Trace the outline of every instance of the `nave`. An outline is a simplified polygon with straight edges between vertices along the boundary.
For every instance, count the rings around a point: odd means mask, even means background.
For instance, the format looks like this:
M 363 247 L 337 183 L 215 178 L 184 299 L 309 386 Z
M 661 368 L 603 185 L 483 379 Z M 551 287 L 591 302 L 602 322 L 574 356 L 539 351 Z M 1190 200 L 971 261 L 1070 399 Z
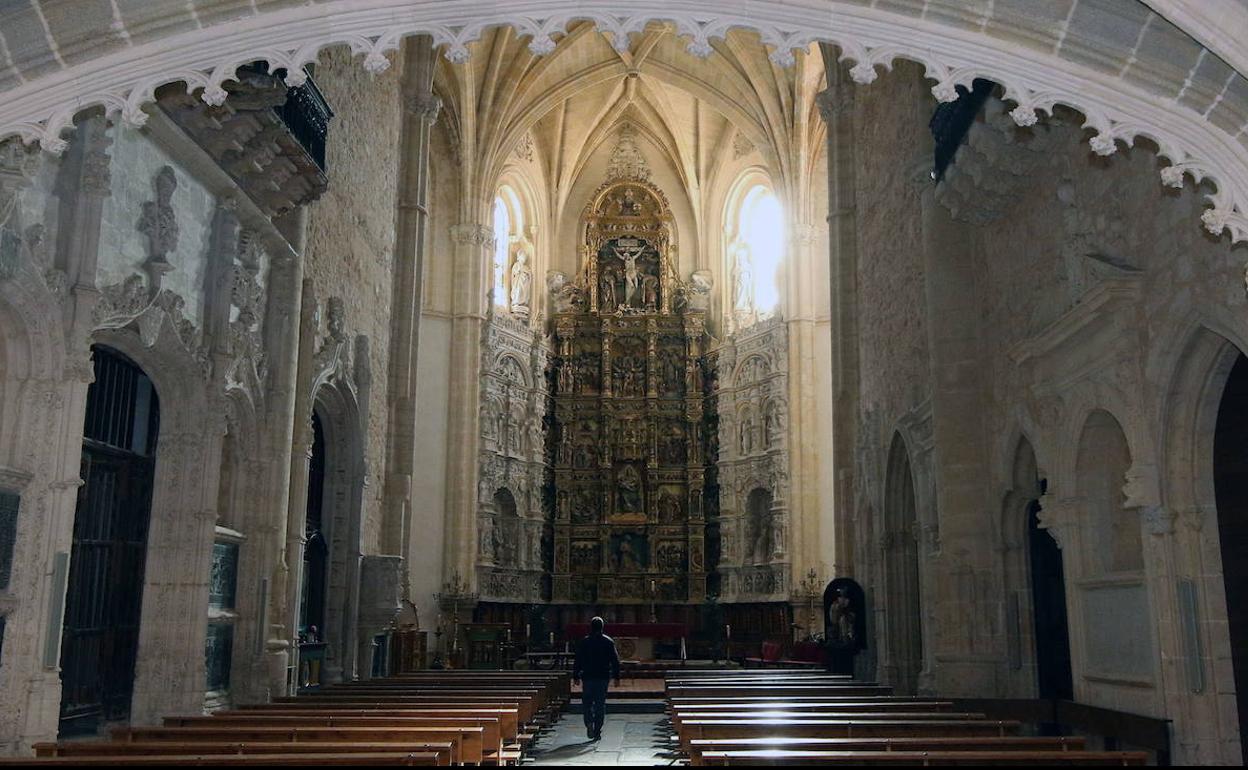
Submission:
M 115 727 L 107 739 L 36 744 L 33 757 L 3 758 L 0 763 L 69 766 L 131 765 L 402 766 L 484 765 L 595 766 L 713 765 L 1133 765 L 1166 762 L 1166 753 L 1111 749 L 1116 739 L 1067 734 L 1053 725 L 1038 725 L 968 709 L 966 702 L 929 696 L 897 696 L 890 687 L 811 669 L 719 669 L 671 668 L 663 676 L 663 701 L 617 699 L 608 704 L 609 717 L 599 740 L 585 738 L 567 672 L 493 671 L 431 671 L 330 686 L 317 692 L 200 715 L 167 716 L 159 727 Z M 621 695 L 645 691 L 626 686 Z

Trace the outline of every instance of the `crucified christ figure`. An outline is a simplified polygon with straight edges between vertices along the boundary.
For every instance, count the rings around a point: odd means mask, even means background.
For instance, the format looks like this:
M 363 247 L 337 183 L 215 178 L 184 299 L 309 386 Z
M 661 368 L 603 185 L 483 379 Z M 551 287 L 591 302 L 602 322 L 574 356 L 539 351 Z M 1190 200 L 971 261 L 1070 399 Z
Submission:
M 636 263 L 637 259 L 643 252 L 645 246 L 637 245 L 635 246 L 617 247 L 612 248 L 615 256 L 623 261 L 625 266 L 625 278 L 624 305 L 631 306 L 633 297 L 638 294 L 640 287 L 640 276 Z

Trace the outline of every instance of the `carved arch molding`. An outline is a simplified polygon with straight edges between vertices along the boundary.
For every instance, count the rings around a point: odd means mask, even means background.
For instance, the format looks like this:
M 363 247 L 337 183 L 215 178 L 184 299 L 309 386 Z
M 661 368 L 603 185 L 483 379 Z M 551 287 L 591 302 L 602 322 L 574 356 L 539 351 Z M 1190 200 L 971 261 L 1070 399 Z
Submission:
M 335 0 L 259 13 L 214 27 L 194 19 L 168 28 L 189 30 L 110 50 L 44 75 L 27 78 L 0 98 L 0 139 L 16 134 L 55 153 L 68 146 L 62 135 L 80 110 L 100 105 L 132 126 L 144 124 L 157 87 L 181 80 L 210 104 L 221 104 L 227 95 L 223 85 L 240 65 L 257 59 L 287 70 L 289 85 L 299 85 L 305 77 L 302 70 L 325 46 L 345 44 L 362 57 L 362 66 L 374 74 L 389 67 L 388 57 L 407 35 L 429 34 L 453 63 L 469 58 L 468 47 L 486 28 L 508 23 L 530 38 L 529 48 L 536 56 L 551 53 L 571 22 L 587 19 L 612 37 L 614 46 L 625 51 L 630 33 L 642 31 L 650 22 L 671 22 L 688 41 L 690 54 L 708 57 L 714 42 L 735 27 L 757 31 L 780 67 L 793 64 L 796 52 L 818 41 L 838 45 L 856 83 L 868 84 L 877 78 L 877 69 L 903 57 L 924 65 L 938 100 L 956 99 L 956 88 L 982 76 L 1003 84 L 1016 123 L 1028 126 L 1059 103 L 1081 111 L 1093 132 L 1090 148 L 1105 156 L 1143 136 L 1153 140 L 1170 164 L 1161 171 L 1163 183 L 1180 188 L 1188 177 L 1215 185 L 1201 220 L 1213 234 L 1228 230 L 1234 242 L 1248 239 L 1248 160 L 1242 127 L 1210 119 L 1221 101 L 1234 98 L 1245 82 L 1233 69 L 1212 105 L 1199 111 L 1173 95 L 1164 97 L 1115 73 L 1113 68 L 1086 64 L 984 32 L 981 26 L 943 20 L 935 13 L 920 18 L 840 0 L 755 0 L 746 7 L 699 0 L 581 0 L 572 7 L 564 0 Z M 1194 68 L 1182 85 L 1185 92 L 1193 80 Z

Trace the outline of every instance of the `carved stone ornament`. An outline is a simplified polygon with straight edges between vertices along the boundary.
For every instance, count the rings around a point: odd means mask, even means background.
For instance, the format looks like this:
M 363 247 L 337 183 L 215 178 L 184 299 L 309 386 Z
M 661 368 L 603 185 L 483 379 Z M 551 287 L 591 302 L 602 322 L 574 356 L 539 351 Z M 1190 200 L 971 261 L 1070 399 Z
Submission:
M 179 238 L 179 227 L 172 199 L 177 183 L 176 174 L 171 166 L 166 165 L 161 167 L 154 177 L 155 200 L 145 202 L 136 228 L 148 238 L 148 256 L 143 266 L 150 278 L 152 287 L 158 292 L 164 275 L 174 268 L 167 258 L 168 254 L 176 249 Z
M 644 181 L 650 181 L 651 173 L 647 161 L 637 145 L 636 139 L 637 131 L 631 123 L 625 123 L 620 129 L 615 146 L 610 156 L 605 176 L 606 182 L 625 179 Z
M 131 328 L 135 330 L 143 344 L 148 347 L 155 345 L 164 328 L 172 328 L 182 346 L 199 365 L 206 379 L 212 373 L 212 362 L 200 330 L 184 313 L 185 302 L 181 296 L 169 290 L 154 290 L 145 284 L 142 276 L 132 275 L 121 282 L 103 288 L 93 310 L 93 322 L 96 329 L 116 329 Z
M 834 117 L 844 114 L 852 108 L 854 102 L 853 95 L 853 89 L 849 87 L 833 87 L 819 92 L 815 97 L 816 104 L 824 121 L 830 123 Z
M 443 106 L 442 101 L 437 95 L 430 93 L 423 93 L 407 97 L 405 104 L 407 111 L 428 124 L 432 124 L 436 121 Z

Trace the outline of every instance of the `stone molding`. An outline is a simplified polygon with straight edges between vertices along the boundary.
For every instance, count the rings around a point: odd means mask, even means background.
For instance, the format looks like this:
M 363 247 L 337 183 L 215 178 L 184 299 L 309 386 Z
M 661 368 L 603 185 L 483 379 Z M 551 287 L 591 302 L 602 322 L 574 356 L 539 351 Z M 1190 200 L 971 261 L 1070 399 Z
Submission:
M 397 0 L 383 4 L 341 0 L 238 19 L 228 26 L 212 25 L 90 59 L 11 90 L 0 104 L 0 139 L 15 134 L 52 152 L 63 152 L 69 143 L 61 136 L 81 110 L 100 105 L 133 127 L 145 124 L 157 87 L 181 80 L 211 106 L 224 103 L 238 63 L 264 59 L 272 70 L 286 69 L 288 85 L 297 87 L 322 48 L 349 40 L 367 72 L 382 73 L 406 36 L 428 33 L 453 64 L 465 62 L 483 30 L 501 23 L 513 25 L 535 55 L 550 54 L 573 21 L 589 20 L 610 37 L 616 50 L 628 50 L 629 35 L 656 21 L 673 23 L 693 56 L 708 57 L 729 29 L 757 30 L 777 66 L 793 65 L 797 52 L 818 41 L 839 46 L 843 59 L 854 62 L 849 76 L 862 86 L 878 79 L 877 69 L 903 57 L 925 65 L 935 98 L 949 102 L 978 76 L 1003 84 L 1006 99 L 1015 105 L 1009 115 L 1020 126 L 1034 125 L 1039 115 L 1062 103 L 1081 111 L 1093 132 L 1089 147 L 1106 156 L 1143 135 L 1155 141 L 1170 165 L 1161 171 L 1164 184 L 1181 187 L 1187 178 L 1211 181 L 1217 188 L 1200 218 L 1215 235 L 1229 229 L 1233 241 L 1248 240 L 1248 157 L 1236 137 L 1210 120 L 1209 114 L 1170 100 L 1160 110 L 1158 96 L 1142 86 L 1061 56 L 941 22 L 847 3 L 795 3 L 782 0 L 759 0 L 733 14 L 708 13 L 699 0 L 637 0 L 625 15 L 613 0 L 585 0 L 571 6 L 560 0 L 484 3 L 454 0 L 433 7 L 417 0 Z M 283 36 L 276 42 L 271 31 L 280 12 Z

